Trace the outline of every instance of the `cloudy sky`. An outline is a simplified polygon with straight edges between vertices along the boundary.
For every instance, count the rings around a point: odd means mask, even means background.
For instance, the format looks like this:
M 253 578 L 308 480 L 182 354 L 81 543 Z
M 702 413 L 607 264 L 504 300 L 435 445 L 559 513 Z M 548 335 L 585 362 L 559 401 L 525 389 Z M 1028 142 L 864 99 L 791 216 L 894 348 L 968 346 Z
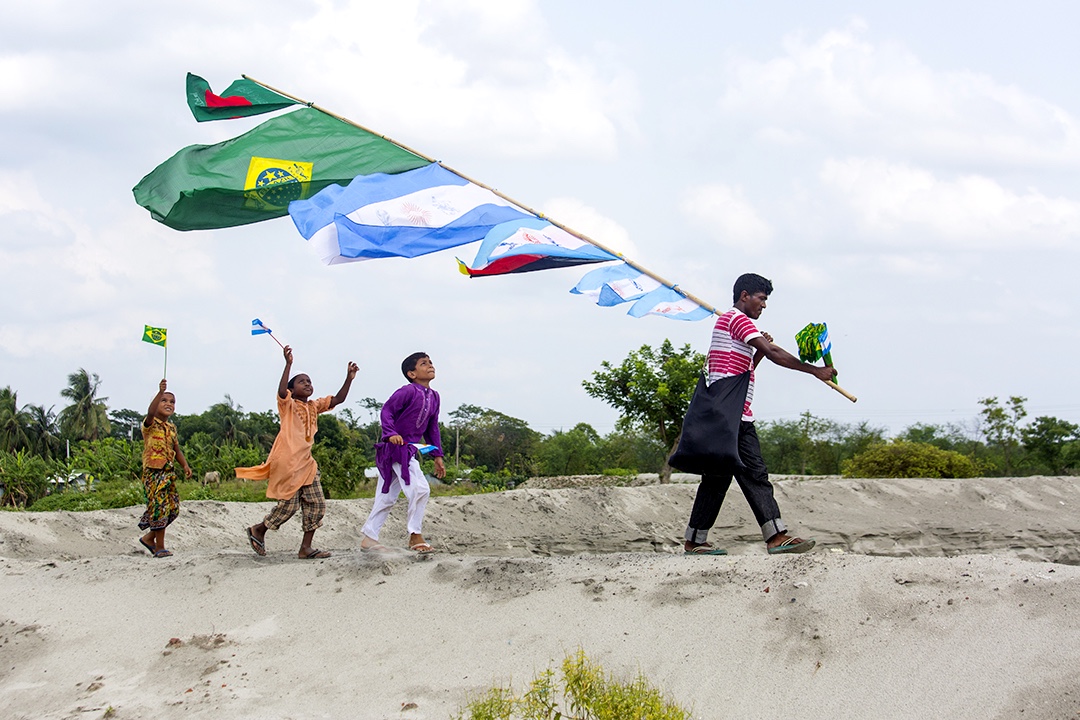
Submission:
M 219 142 L 258 125 L 260 118 L 197 124 L 183 102 L 185 73 L 201 74 L 219 92 L 243 73 L 320 105 L 415 148 L 612 247 L 719 307 L 727 307 L 733 278 L 748 270 L 772 278 L 776 289 L 759 324 L 791 349 L 795 332 L 808 322 L 828 322 L 841 384 L 861 398 L 855 406 L 808 376 L 767 366 L 760 372 L 754 413 L 764 420 L 796 418 L 803 410 L 844 422 L 869 421 L 897 432 L 913 422 L 970 422 L 985 396 L 1025 395 L 1030 413 L 1080 421 L 1077 243 L 1080 238 L 1079 6 L 1070 2 L 792 2 L 493 0 L 55 2 L 40 0 L 6 8 L 0 34 L 0 379 L 26 403 L 63 406 L 59 391 L 77 367 L 99 374 L 111 407 L 145 408 L 162 373 L 162 350 L 140 341 L 143 324 L 167 327 L 170 341 L 168 375 L 181 412 L 199 412 L 228 394 L 247 410 L 271 409 L 282 357 L 270 338 L 249 336 L 250 320 L 259 316 L 296 350 L 296 370 L 310 373 L 318 392 L 336 392 L 350 359 L 362 367 L 351 396 L 384 399 L 401 383 L 399 360 L 419 348 L 434 357 L 445 409 L 473 403 L 519 417 L 544 433 L 585 421 L 606 434 L 617 414 L 580 388 L 604 360 L 619 361 L 635 348 L 670 340 L 706 350 L 711 323 L 632 318 L 568 293 L 584 269 L 470 280 L 456 272 L 455 254 L 471 262 L 476 246 L 415 259 L 321 266 L 287 218 L 240 228 L 180 234 L 155 222 L 132 200 L 131 187 L 183 146 Z

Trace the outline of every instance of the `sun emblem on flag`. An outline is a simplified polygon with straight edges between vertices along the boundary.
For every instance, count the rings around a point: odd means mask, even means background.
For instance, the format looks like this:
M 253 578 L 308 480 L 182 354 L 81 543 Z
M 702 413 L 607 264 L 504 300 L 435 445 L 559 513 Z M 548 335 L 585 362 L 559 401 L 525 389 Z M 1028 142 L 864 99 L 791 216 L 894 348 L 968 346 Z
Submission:
M 405 223 L 405 224 L 418 227 L 425 227 L 429 226 L 429 221 L 430 211 L 419 205 L 409 202 L 404 202 L 400 207 L 400 211 Z

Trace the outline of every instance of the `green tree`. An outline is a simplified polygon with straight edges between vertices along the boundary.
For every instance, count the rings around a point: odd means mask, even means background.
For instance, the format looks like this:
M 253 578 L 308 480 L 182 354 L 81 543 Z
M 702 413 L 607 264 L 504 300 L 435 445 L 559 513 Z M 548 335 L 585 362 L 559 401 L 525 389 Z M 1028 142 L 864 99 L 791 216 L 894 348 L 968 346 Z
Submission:
M 110 426 L 107 407 L 105 403 L 109 398 L 97 396 L 100 385 L 100 379 L 96 373 L 92 374 L 81 368 L 68 376 L 68 386 L 60 392 L 61 396 L 71 401 L 71 404 L 61 410 L 59 417 L 60 427 L 63 434 L 71 439 L 86 440 L 95 440 L 108 436 L 110 432 Z
M 1039 416 L 1029 426 L 1021 429 L 1021 435 L 1025 449 L 1049 470 L 1050 474 L 1063 474 L 1069 465 L 1065 462 L 1064 451 L 1067 444 L 1078 439 L 1080 435 L 1080 426 L 1067 421 L 1052 417 Z
M 32 452 L 47 460 L 58 458 L 62 455 L 63 444 L 56 414 L 52 407 L 45 410 L 44 406 L 27 404 L 23 409 L 27 422 L 27 430 L 30 441 L 30 448 Z
M 620 411 L 619 428 L 625 430 L 638 429 L 656 437 L 667 450 L 660 470 L 660 482 L 670 482 L 671 468 L 667 461 L 677 446 L 686 412 L 705 359 L 704 354 L 693 351 L 688 343 L 676 351 L 670 340 L 665 339 L 658 349 L 644 344 L 639 350 L 633 351 L 617 366 L 603 360 L 600 370 L 593 373 L 592 380 L 583 380 L 583 387 L 590 396 L 600 399 Z
M 470 458 L 474 467 L 483 467 L 492 472 L 507 471 L 513 476 L 523 478 L 531 474 L 533 454 L 540 434 L 528 427 L 526 422 L 494 410 L 473 405 L 463 404 L 449 414 L 453 426 L 459 433 L 461 453 L 466 459 Z M 444 436 L 444 445 L 451 439 Z
M 568 431 L 555 431 L 541 440 L 536 451 L 537 474 L 547 476 L 591 474 L 599 473 L 603 468 L 601 464 L 601 438 L 594 428 L 585 423 L 580 423 Z
M 144 413 L 134 410 L 126 409 L 114 410 L 109 412 L 109 417 L 112 430 L 112 436 L 119 439 L 135 440 L 141 438 L 141 433 L 140 426 L 144 417 Z
M 1020 423 L 1027 414 L 1023 406 L 1027 399 L 1019 396 L 1010 396 L 1007 407 L 1000 405 L 997 397 L 982 398 L 977 402 L 984 407 L 980 412 L 982 423 L 982 430 L 988 445 L 997 448 L 1002 454 L 1005 476 L 1012 474 L 1018 449 L 1021 445 L 1021 432 Z
M 30 447 L 30 438 L 28 430 L 29 420 L 25 412 L 18 407 L 17 393 L 11 390 L 10 386 L 0 389 L 0 451 L 12 452 Z

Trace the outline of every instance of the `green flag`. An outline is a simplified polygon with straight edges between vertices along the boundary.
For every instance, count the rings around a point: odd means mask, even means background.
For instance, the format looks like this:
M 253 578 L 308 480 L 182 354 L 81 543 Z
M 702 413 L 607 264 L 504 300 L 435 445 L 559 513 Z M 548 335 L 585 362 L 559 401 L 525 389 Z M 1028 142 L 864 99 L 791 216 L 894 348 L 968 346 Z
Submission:
M 167 347 L 167 330 L 164 328 L 157 328 L 147 325 L 144 329 L 143 341 L 163 347 Z
M 136 203 L 150 211 L 152 218 L 176 230 L 214 229 L 248 224 L 286 215 L 289 202 L 309 197 L 332 183 L 346 185 L 356 176 L 377 173 L 395 174 L 428 165 L 429 161 L 384 139 L 312 108 L 304 108 L 270 119 L 242 135 L 215 145 L 195 145 L 184 148 L 152 171 L 133 188 Z
M 237 79 L 220 96 L 213 93 L 207 81 L 196 75 L 188 73 L 186 81 L 187 102 L 196 120 L 200 122 L 251 116 L 282 109 L 299 103 L 246 79 Z

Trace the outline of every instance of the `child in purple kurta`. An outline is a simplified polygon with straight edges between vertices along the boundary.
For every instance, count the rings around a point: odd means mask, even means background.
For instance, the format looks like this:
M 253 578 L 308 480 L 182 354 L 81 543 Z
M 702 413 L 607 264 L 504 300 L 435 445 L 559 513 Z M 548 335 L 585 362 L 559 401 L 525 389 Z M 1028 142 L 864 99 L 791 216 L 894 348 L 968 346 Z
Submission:
M 435 369 L 428 355 L 417 351 L 402 362 L 402 371 L 409 383 L 393 393 L 381 409 L 380 419 L 382 427 L 381 442 L 376 445 L 376 465 L 378 480 L 373 507 L 363 528 L 362 551 L 387 551 L 378 541 L 380 531 L 400 492 L 404 494 L 408 503 L 407 522 L 410 549 L 422 554 L 434 552 L 432 546 L 426 542 L 422 534 L 422 524 L 430 489 L 418 459 L 421 453 L 420 445 L 426 443 L 435 448 L 429 454 L 434 458 L 435 476 L 440 479 L 446 476 L 438 422 L 440 399 L 438 393 L 429 386 L 435 375 Z

